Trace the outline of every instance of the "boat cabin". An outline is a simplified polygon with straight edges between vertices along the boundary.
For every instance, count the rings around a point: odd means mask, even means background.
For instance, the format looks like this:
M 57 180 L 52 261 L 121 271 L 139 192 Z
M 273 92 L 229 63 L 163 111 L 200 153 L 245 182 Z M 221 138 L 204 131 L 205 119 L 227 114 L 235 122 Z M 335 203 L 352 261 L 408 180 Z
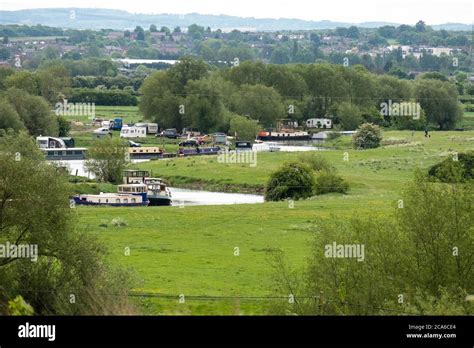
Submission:
M 140 184 L 145 182 L 145 178 L 149 177 L 150 176 L 150 172 L 142 170 L 124 170 L 122 173 L 123 179 L 123 183 L 127 185 L 132 184 Z

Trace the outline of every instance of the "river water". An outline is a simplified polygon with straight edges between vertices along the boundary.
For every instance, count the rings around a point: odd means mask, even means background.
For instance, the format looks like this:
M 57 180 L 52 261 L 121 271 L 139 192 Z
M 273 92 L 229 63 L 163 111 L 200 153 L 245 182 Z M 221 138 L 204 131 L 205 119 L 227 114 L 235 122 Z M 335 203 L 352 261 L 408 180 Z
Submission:
M 177 188 L 170 188 L 172 195 L 173 205 L 221 205 L 244 204 L 256 204 L 265 202 L 263 196 L 250 194 L 241 194 L 217 192 L 212 192 L 197 190 L 193 190 Z M 313 146 L 311 142 L 295 145 L 286 143 L 274 142 L 267 142 L 259 144 L 254 144 L 253 151 L 268 151 L 272 148 L 284 152 L 324 151 L 325 149 Z M 52 161 L 55 163 L 67 168 L 71 175 L 76 175 L 91 178 L 95 177 L 90 173 L 85 171 L 84 166 L 84 160 L 73 160 L 69 161 Z M 133 160 L 132 163 L 145 162 L 149 160 Z

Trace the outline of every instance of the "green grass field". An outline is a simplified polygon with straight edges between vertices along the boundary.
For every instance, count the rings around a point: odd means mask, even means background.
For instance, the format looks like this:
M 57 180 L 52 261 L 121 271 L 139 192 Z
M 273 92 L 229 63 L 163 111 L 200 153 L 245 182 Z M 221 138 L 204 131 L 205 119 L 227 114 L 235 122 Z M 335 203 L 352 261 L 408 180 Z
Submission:
M 400 144 L 364 151 L 356 151 L 349 148 L 349 139 L 338 139 L 341 149 L 321 152 L 338 170 L 341 175 L 350 182 L 351 188 L 348 195 L 330 194 L 296 202 L 292 210 L 286 202 L 231 206 L 120 208 L 78 208 L 76 213 L 82 227 L 99 237 L 109 249 L 111 262 L 134 270 L 138 280 L 134 291 L 164 297 L 137 297 L 133 299 L 144 314 L 188 314 L 199 315 L 266 314 L 268 301 L 257 297 L 289 295 L 275 293 L 272 284 L 273 269 L 271 263 L 273 250 L 282 250 L 293 267 L 302 269 L 309 252 L 311 237 L 319 221 L 333 217 L 344 218 L 363 215 L 382 216 L 389 213 L 395 207 L 405 184 L 412 179 L 416 167 L 425 169 L 454 152 L 462 152 L 474 148 L 474 131 L 463 132 L 433 132 L 431 138 L 425 139 L 422 132 L 384 132 L 384 139 Z M 299 157 L 294 153 L 266 153 L 258 155 L 257 167 L 253 168 L 242 164 L 221 164 L 213 157 L 188 158 L 144 163 L 138 167 L 152 170 L 154 175 L 164 177 L 177 186 L 197 185 L 204 188 L 225 189 L 229 191 L 245 188 L 257 191 L 263 188 L 271 172 L 284 162 Z M 115 228 L 111 221 L 120 217 L 127 225 Z M 186 301 L 183 305 L 177 301 L 180 294 L 184 294 Z M 240 248 L 240 256 L 234 256 L 234 247 Z M 215 296 L 220 298 L 197 298 L 192 296 Z M 130 256 L 125 255 L 125 248 L 130 248 Z M 344 161 L 345 152 L 349 155 L 348 161 Z

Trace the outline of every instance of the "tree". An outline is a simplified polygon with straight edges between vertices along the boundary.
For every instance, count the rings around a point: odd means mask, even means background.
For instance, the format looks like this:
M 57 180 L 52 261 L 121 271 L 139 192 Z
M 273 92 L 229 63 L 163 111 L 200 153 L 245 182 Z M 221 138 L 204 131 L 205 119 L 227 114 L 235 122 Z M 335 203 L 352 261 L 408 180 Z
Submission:
M 29 304 L 36 315 L 86 315 L 125 314 L 130 312 L 130 306 L 125 296 L 129 290 L 130 278 L 125 274 L 109 267 L 105 258 L 106 249 L 89 233 L 77 225 L 69 197 L 71 189 L 66 176 L 57 167 L 46 162 L 34 140 L 22 131 L 20 134 L 8 133 L 0 136 L 0 228 L 0 243 L 35 248 L 36 252 L 30 254 L 31 258 L 0 257 L 0 314 L 12 314 L 12 310 L 20 308 L 13 304 L 19 295 Z M 103 292 L 104 288 L 119 296 L 112 298 Z M 69 302 L 70 294 L 74 294 L 75 303 Z
M 426 25 L 424 21 L 421 20 L 416 23 L 415 28 L 417 32 L 425 32 L 426 30 Z
M 5 98 L 0 98 L 0 129 L 12 129 L 16 131 L 24 129 L 24 125 L 15 109 L 11 106 Z
M 151 24 L 149 30 L 151 32 L 158 32 L 157 26 L 155 24 Z
M 61 137 L 67 137 L 69 134 L 71 126 L 71 123 L 63 117 L 62 116 L 58 116 L 57 118 L 58 126 L 58 136 Z
M 418 79 L 415 84 L 415 94 L 417 99 L 425 113 L 428 122 L 438 125 L 441 130 L 446 130 L 453 129 L 462 116 L 462 110 L 458 103 L 458 92 L 455 85 L 450 83 L 437 80 L 427 79 Z
M 232 135 L 236 135 L 239 140 L 253 140 L 256 136 L 260 129 L 260 127 L 256 121 L 239 115 L 234 115 L 230 121 L 230 128 L 229 133 Z
M 283 165 L 283 166 L 273 173 L 271 175 L 266 186 L 265 193 L 265 201 L 280 201 L 286 199 L 294 199 L 298 200 L 310 197 L 313 195 L 313 189 L 315 182 L 314 175 L 311 169 L 307 165 L 296 162 L 292 162 Z
M 220 96 L 220 92 L 210 80 L 206 79 L 199 80 L 192 80 L 187 84 L 186 91 L 187 96 L 185 106 L 186 106 L 183 120 L 185 126 L 198 129 L 202 132 L 217 131 L 223 122 L 223 105 Z
M 29 71 L 19 71 L 12 75 L 11 75 L 5 79 L 5 86 L 8 88 L 17 88 L 25 91 L 33 95 L 39 95 L 40 91 L 38 77 L 36 74 Z
M 121 139 L 106 138 L 96 141 L 93 146 L 90 147 L 87 154 L 87 159 L 84 166 L 86 170 L 94 174 L 99 181 L 119 184 L 122 180 L 122 172 L 128 162 L 127 159 L 128 148 Z
M 288 64 L 290 61 L 290 51 L 286 48 L 280 46 L 275 49 L 274 50 L 271 56 L 270 61 L 271 63 L 276 64 Z
M 5 94 L 8 101 L 15 110 L 31 135 L 35 136 L 42 135 L 50 135 L 54 136 L 57 135 L 57 123 L 55 117 L 51 111 L 50 107 L 46 101 L 42 97 L 29 95 L 27 92 L 14 88 L 10 88 Z
M 187 111 L 184 109 L 184 98 L 180 95 L 172 94 L 172 84 L 169 75 L 163 71 L 159 71 L 146 78 L 140 90 L 142 96 L 140 99 L 139 108 L 145 117 L 146 119 L 155 121 L 162 128 L 173 128 L 182 129 L 183 127 L 182 120 L 183 114 Z
M 281 100 L 281 98 L 274 88 L 256 84 L 258 85 L 242 85 L 240 90 L 235 97 L 235 105 L 232 111 L 245 116 L 249 116 L 253 119 L 258 121 L 263 126 L 269 127 L 271 126 L 276 127 L 277 121 L 285 116 L 285 109 Z
M 0 60 L 8 60 L 10 57 L 10 51 L 7 49 L 2 47 L 1 49 L 0 47 Z
M 55 65 L 39 70 L 37 74 L 38 78 L 38 82 L 40 90 L 40 94 L 51 104 L 53 104 L 63 99 L 64 95 L 67 93 L 71 82 L 69 74 L 65 66 L 61 65 Z
M 353 145 L 355 149 L 370 149 L 379 147 L 382 139 L 382 134 L 380 129 L 378 126 L 368 123 L 363 123 L 357 130 L 353 137 Z
M 336 113 L 337 119 L 341 125 L 344 130 L 356 130 L 363 121 L 362 114 L 358 107 L 347 102 L 343 102 L 336 106 L 337 110 Z
M 171 92 L 182 95 L 185 95 L 185 88 L 188 81 L 193 80 L 198 80 L 206 76 L 208 72 L 209 67 L 206 63 L 201 60 L 196 59 L 191 57 L 183 57 L 180 62 L 167 71 L 167 76 L 168 74 Z
M 139 41 L 145 41 L 145 33 L 144 29 L 140 26 L 137 26 L 134 30 L 135 33 L 137 34 L 136 39 Z

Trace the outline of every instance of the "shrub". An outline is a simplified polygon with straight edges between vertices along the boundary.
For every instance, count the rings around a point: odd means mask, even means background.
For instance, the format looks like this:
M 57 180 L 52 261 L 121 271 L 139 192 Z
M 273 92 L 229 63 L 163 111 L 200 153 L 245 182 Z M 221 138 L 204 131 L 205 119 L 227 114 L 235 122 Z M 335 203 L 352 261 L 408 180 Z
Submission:
M 311 197 L 313 193 L 314 179 L 314 175 L 310 167 L 304 164 L 292 162 L 283 165 L 283 166 L 271 175 L 266 187 L 265 196 L 265 200 L 270 201 L 280 201 L 288 198 L 297 200 L 299 199 Z
M 353 145 L 355 149 L 366 149 L 375 148 L 379 147 L 382 139 L 382 134 L 380 128 L 377 126 L 369 123 L 365 123 L 360 126 L 356 132 L 353 137 Z
M 333 171 L 327 170 L 323 170 L 316 176 L 314 192 L 318 195 L 334 192 L 339 193 L 347 193 L 349 188 L 349 184 L 341 177 Z
M 328 160 L 320 155 L 309 152 L 305 152 L 307 153 L 303 153 L 298 156 L 298 160 L 302 163 L 307 164 L 311 169 L 315 171 L 330 170 L 332 169 L 332 167 Z
M 474 150 L 466 153 L 461 153 L 457 155 L 457 159 L 450 157 L 439 163 L 433 166 L 429 169 L 428 173 L 430 177 L 438 180 L 445 183 L 450 183 L 463 182 L 474 179 Z

